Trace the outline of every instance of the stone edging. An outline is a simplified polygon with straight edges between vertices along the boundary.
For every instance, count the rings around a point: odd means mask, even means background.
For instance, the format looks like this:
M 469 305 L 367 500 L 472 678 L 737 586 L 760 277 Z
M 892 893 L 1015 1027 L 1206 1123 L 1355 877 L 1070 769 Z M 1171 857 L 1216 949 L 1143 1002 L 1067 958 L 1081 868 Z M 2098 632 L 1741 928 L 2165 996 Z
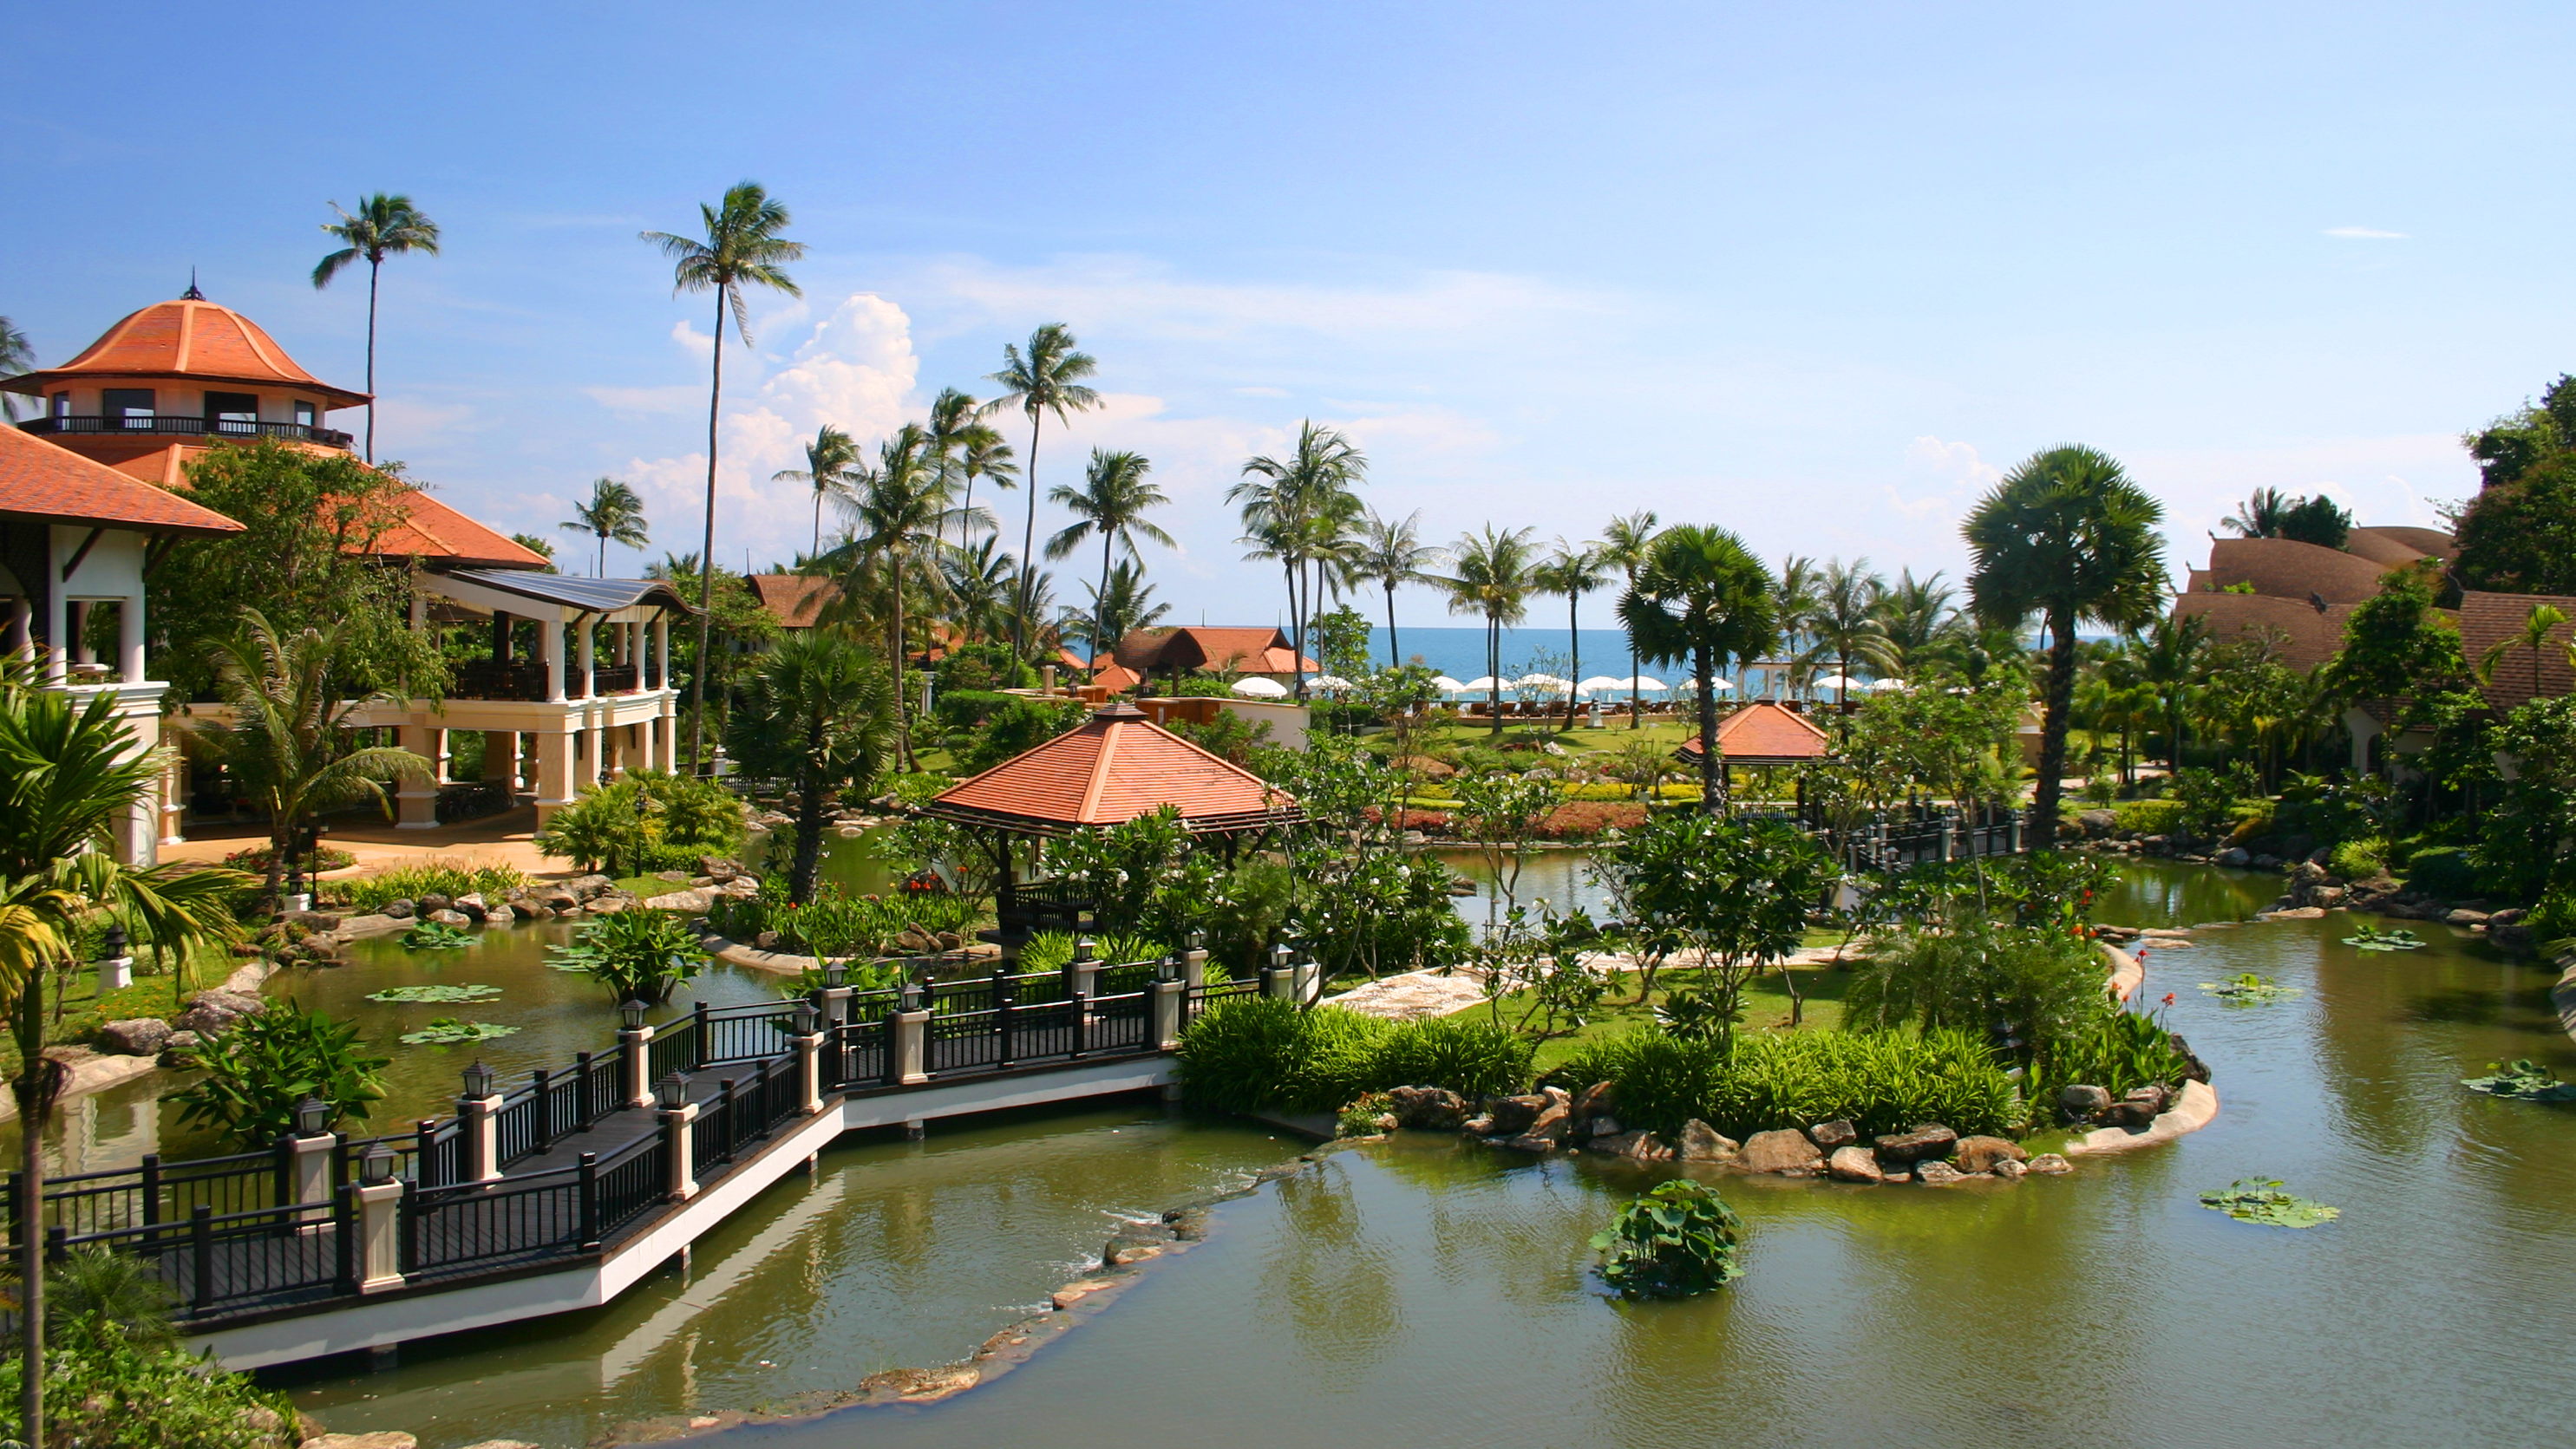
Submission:
M 2066 1146 L 2063 1151 L 2069 1157 L 2126 1151 L 2159 1145 L 2203 1128 L 2216 1118 L 2220 1105 L 2218 1096 L 2208 1083 L 2186 1079 L 2173 1107 L 2156 1117 L 2146 1128 L 2133 1130 L 2117 1127 L 2098 1128 Z
M 819 969 L 824 963 L 817 957 L 765 951 L 711 932 L 700 937 L 700 948 L 714 958 L 737 966 L 784 975 L 799 975 L 809 970 Z
M 2112 968 L 2108 980 L 2109 991 L 2115 1000 L 2125 1005 L 2143 982 L 2144 970 L 2143 963 L 2134 955 L 2109 942 L 2096 939 L 2095 945 L 2110 963 Z
M 74 1063 L 57 1103 L 135 1081 L 160 1069 L 160 1057 L 107 1054 L 84 1057 Z M 215 989 L 254 995 L 276 967 L 263 957 L 238 967 Z M 14 1094 L 0 1094 L 0 1124 L 17 1119 L 17 1110 Z
M 2558 982 L 2552 989 L 2551 998 L 2562 1028 L 2569 1036 L 2576 1037 L 2576 960 L 2569 960 Z

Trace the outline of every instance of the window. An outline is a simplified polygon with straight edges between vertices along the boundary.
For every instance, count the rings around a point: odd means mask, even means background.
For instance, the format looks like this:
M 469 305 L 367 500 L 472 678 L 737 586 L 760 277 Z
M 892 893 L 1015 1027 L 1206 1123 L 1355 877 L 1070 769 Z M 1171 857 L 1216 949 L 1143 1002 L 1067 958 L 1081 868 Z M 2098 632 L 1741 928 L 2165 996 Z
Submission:
M 296 399 L 293 404 L 294 421 L 299 428 L 310 430 L 318 425 L 318 407 L 312 400 Z
M 205 394 L 205 416 L 209 431 L 224 433 L 256 433 L 258 429 L 258 400 L 257 395 L 213 392 Z
M 67 391 L 50 394 L 51 415 L 58 421 L 67 420 L 71 414 L 71 395 Z
M 101 412 L 107 427 L 149 430 L 154 426 L 154 392 L 149 389 L 104 389 Z

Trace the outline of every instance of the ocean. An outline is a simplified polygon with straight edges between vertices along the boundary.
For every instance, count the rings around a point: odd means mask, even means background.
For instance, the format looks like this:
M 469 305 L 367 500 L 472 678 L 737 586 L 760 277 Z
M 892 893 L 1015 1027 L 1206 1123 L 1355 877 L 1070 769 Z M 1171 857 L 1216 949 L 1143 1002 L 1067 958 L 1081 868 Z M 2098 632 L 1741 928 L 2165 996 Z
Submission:
M 1568 630 L 1521 626 L 1503 630 L 1501 648 L 1502 678 L 1511 679 L 1536 671 L 1577 678 L 1600 676 L 1623 678 L 1629 674 L 1628 640 L 1624 630 L 1587 628 L 1580 631 L 1580 673 L 1573 673 Z M 1480 627 L 1398 626 L 1395 639 L 1404 657 L 1392 662 L 1417 662 L 1463 682 L 1487 674 L 1485 631 Z M 1390 662 L 1387 632 L 1382 624 L 1371 630 L 1372 663 L 1381 666 Z M 1667 679 L 1678 677 L 1678 672 L 1645 667 L 1648 677 Z

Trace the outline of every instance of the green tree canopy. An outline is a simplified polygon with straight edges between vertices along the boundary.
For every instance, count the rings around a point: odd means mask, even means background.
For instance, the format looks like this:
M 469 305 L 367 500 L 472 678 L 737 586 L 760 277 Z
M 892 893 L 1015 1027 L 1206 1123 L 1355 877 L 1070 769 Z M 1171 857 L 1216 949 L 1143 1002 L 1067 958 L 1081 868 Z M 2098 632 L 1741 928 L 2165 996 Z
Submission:
M 2469 502 L 2456 528 L 2462 550 L 2455 569 L 2465 587 L 2499 592 L 2576 594 L 2576 452 L 2560 451 L 2536 460 L 2508 481 L 2491 483 Z

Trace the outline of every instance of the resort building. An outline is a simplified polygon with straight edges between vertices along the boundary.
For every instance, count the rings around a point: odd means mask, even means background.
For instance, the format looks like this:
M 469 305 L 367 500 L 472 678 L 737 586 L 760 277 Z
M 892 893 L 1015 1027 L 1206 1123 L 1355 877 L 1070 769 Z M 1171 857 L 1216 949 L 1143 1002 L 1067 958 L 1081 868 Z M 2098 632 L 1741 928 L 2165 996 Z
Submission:
M 1288 684 L 1300 670 L 1310 676 L 1323 672 L 1317 661 L 1300 656 L 1284 630 L 1276 627 L 1179 626 L 1141 629 L 1128 633 L 1095 669 L 1098 681 L 1117 692 L 1157 678 L 1171 680 L 1194 674 L 1266 677 Z
M 2345 623 L 2355 605 L 2377 595 L 2388 571 L 2429 558 L 2448 564 L 2459 552 L 2449 535 L 2430 529 L 2393 526 L 2352 528 L 2341 550 L 2287 538 L 2213 539 L 2208 567 L 2189 570 L 2186 588 L 2174 601 L 2175 618 L 2201 618 L 2213 642 L 2249 634 L 2270 640 L 2283 664 L 2307 672 L 2330 660 L 2341 647 Z

